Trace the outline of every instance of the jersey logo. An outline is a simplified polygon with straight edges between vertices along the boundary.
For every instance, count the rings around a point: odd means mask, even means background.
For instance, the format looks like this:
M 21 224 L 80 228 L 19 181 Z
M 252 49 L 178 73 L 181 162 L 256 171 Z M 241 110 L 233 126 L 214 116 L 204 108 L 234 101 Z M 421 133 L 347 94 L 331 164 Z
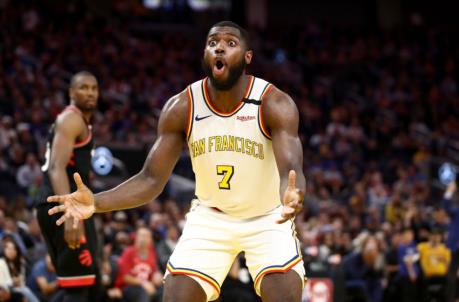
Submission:
M 261 101 L 259 100 L 244 98 L 243 98 L 242 102 L 256 105 L 261 105 Z
M 197 115 L 195 117 L 195 121 L 199 121 L 207 118 L 212 116 L 213 115 L 209 115 L 200 117 Z
M 88 266 L 88 267 L 92 265 L 93 259 L 92 261 L 92 257 L 88 249 L 85 249 L 80 253 L 79 258 L 80 264 L 84 266 Z
M 247 121 L 254 120 L 257 118 L 254 116 L 237 116 L 237 120 L 244 122 Z

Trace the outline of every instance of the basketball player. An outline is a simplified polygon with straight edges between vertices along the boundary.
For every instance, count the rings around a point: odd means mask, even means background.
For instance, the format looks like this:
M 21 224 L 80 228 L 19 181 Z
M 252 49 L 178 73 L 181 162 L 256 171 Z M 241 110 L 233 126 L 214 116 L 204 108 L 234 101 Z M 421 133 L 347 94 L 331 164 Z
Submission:
M 70 181 L 74 173 L 79 173 L 86 184 L 89 180 L 91 157 L 91 152 L 93 148 L 93 139 L 89 122 L 92 114 L 97 107 L 98 93 L 98 82 L 93 74 L 83 71 L 74 75 L 71 80 L 69 92 L 71 104 L 60 113 L 50 130 L 45 163 L 42 168 L 45 176 L 37 206 L 37 218 L 48 248 L 53 264 L 56 269 L 58 285 L 63 293 L 58 294 L 64 296 L 64 301 L 89 301 L 89 287 L 96 285 L 96 231 L 92 217 L 80 223 L 74 229 L 72 219 L 65 221 L 64 226 L 56 226 L 56 217 L 52 218 L 46 213 L 53 205 L 46 202 L 46 197 L 52 194 L 67 194 L 76 189 L 74 182 Z
M 298 134 L 298 111 L 292 99 L 286 94 L 264 80 L 245 74 L 246 65 L 250 63 L 253 56 L 246 31 L 233 22 L 225 21 L 213 26 L 208 33 L 203 60 L 203 66 L 207 77 L 188 86 L 186 90 L 171 98 L 162 110 L 158 127 L 158 137 L 151 150 L 141 171 L 130 179 L 111 190 L 93 195 L 76 173 L 74 177 L 78 190 L 71 194 L 49 197 L 47 201 L 63 203 L 50 210 L 50 214 L 66 212 L 56 223 L 61 224 L 70 218 L 83 219 L 89 217 L 94 213 L 130 208 L 142 205 L 152 200 L 162 191 L 180 155 L 184 140 L 188 145 L 196 178 L 196 197 L 188 214 L 183 233 L 167 265 L 163 302 L 192 302 L 211 301 L 218 298 L 221 285 L 238 253 L 244 251 L 250 273 L 254 281 L 256 293 L 265 301 L 300 302 L 304 276 L 304 270 L 293 221 L 295 214 L 301 211 L 305 181 L 302 171 L 302 149 Z

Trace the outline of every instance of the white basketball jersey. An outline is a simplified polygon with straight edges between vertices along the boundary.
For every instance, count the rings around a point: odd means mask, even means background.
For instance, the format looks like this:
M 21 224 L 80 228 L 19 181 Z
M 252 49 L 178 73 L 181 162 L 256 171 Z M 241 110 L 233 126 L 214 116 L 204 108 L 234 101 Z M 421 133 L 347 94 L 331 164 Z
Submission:
M 229 113 L 221 113 L 212 105 L 219 100 L 211 100 L 206 87 L 207 78 L 188 85 L 187 92 L 190 102 L 187 133 L 188 145 L 193 168 L 196 178 L 196 196 L 203 205 L 214 207 L 234 217 L 249 218 L 263 215 L 281 204 L 279 193 L 280 180 L 269 133 L 263 124 L 262 115 L 262 105 L 263 97 L 272 85 L 264 80 L 250 76 L 245 96 L 236 109 Z

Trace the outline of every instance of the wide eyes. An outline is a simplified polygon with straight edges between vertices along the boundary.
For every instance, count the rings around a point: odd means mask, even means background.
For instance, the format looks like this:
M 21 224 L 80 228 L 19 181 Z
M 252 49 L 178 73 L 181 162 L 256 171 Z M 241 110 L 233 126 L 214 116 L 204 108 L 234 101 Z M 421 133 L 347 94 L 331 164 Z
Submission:
M 233 47 L 237 46 L 237 42 L 233 40 L 229 40 L 227 43 L 227 44 L 229 47 Z M 210 47 L 214 47 L 217 46 L 217 41 L 215 40 L 210 40 L 208 43 L 209 48 Z

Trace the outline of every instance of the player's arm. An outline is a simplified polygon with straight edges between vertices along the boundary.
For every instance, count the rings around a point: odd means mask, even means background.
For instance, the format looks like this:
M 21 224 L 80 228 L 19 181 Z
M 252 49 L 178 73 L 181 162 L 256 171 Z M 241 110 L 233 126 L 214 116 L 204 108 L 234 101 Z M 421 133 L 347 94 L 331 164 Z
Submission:
M 54 131 L 55 133 L 50 153 L 48 173 L 53 190 L 55 194 L 59 195 L 70 194 L 70 189 L 69 180 L 66 172 L 66 168 L 71 158 L 75 142 L 82 132 L 85 126 L 82 118 L 75 113 L 71 112 L 67 112 L 62 114 L 57 118 Z
M 183 93 L 172 98 L 167 102 L 162 111 L 159 119 L 158 130 L 158 137 L 150 151 L 141 171 L 133 177 L 112 189 L 95 195 L 95 212 L 103 212 L 124 209 L 140 206 L 150 201 L 159 195 L 165 186 L 182 151 L 184 138 L 184 132 L 188 108 L 188 101 Z
M 70 186 L 66 168 L 71 158 L 75 142 L 83 133 L 86 128 L 84 121 L 79 115 L 73 112 L 64 112 L 63 114 L 59 115 L 56 121 L 54 132 L 55 132 L 50 155 L 48 173 L 54 193 L 61 195 L 70 193 Z M 66 221 L 64 228 L 64 239 L 72 250 L 80 246 L 81 237 L 84 235 L 84 229 L 82 224 L 75 228 L 73 226 L 74 223 L 72 219 Z
M 297 108 L 293 100 L 286 94 L 275 87 L 271 87 L 266 96 L 262 106 L 262 117 L 266 126 L 270 132 L 272 140 L 272 144 L 276 161 L 280 176 L 280 194 L 284 207 L 282 217 L 278 222 L 281 223 L 295 216 L 302 208 L 306 182 L 303 172 L 303 154 L 301 142 L 298 135 L 299 115 Z

